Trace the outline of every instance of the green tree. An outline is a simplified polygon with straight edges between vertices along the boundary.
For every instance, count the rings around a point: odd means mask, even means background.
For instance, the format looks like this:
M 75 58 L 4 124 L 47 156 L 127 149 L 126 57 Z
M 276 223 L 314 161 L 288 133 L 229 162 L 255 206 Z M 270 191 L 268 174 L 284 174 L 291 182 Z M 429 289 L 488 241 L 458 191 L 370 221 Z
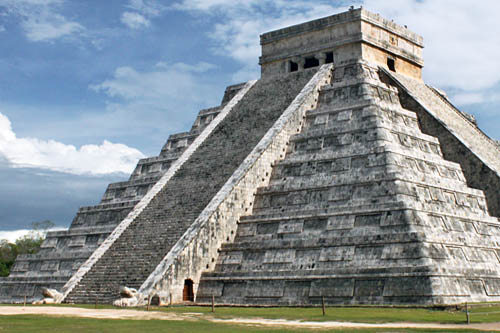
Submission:
M 38 252 L 45 237 L 45 233 L 51 228 L 55 226 L 52 222 L 48 220 L 32 223 L 32 229 L 28 234 L 17 239 L 14 243 L 10 243 L 6 240 L 0 240 L 0 277 L 4 277 L 8 276 L 17 256 L 20 254 L 34 254 Z

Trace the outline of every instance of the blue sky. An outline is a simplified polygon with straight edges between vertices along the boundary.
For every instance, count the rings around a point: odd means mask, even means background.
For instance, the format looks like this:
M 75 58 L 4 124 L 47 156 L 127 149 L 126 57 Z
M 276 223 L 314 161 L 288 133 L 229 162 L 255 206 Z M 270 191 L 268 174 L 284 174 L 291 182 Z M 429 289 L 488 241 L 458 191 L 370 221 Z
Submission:
M 272 0 L 178 0 L 162 1 L 140 0 L 0 0 L 0 158 L 0 231 L 10 231 L 28 228 L 32 222 L 49 219 L 64 228 L 69 225 L 78 207 L 97 203 L 109 182 L 126 179 L 140 157 L 157 155 L 169 134 L 188 130 L 199 109 L 218 105 L 227 85 L 259 77 L 258 57 L 260 53 L 259 33 L 344 11 L 349 5 L 362 6 L 408 27 L 424 37 L 424 77 L 427 83 L 443 89 L 462 110 L 475 115 L 481 128 L 493 138 L 500 139 L 500 44 L 498 40 L 500 24 L 492 13 L 500 11 L 500 2 L 493 0 L 400 0 L 396 3 L 390 0 L 340 1 Z

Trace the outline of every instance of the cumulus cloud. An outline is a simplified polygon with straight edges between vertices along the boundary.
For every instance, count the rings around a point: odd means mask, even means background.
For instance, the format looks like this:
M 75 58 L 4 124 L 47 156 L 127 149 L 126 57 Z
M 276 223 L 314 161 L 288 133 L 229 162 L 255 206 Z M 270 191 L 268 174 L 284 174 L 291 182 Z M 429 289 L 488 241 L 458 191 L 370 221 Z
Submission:
M 424 72 L 426 79 L 436 86 L 455 88 L 468 91 L 485 89 L 500 81 L 500 63 L 496 60 L 500 58 L 500 44 L 498 40 L 499 25 L 497 19 L 491 14 L 500 10 L 500 2 L 493 0 L 485 0 L 473 2 L 464 0 L 443 0 L 439 1 L 425 0 L 400 0 L 396 7 L 392 1 L 365 0 L 364 4 L 369 10 L 378 12 L 398 23 L 407 25 L 410 29 L 424 36 L 425 47 L 424 51 L 425 65 Z
M 229 56 L 243 65 L 233 76 L 233 81 L 238 82 L 254 79 L 259 76 L 260 71 L 256 61 L 260 54 L 259 35 L 264 32 L 318 18 L 347 9 L 347 7 L 329 1 L 279 0 L 233 0 L 185 0 L 174 3 L 170 9 L 190 12 L 196 15 L 201 14 L 221 18 L 207 33 L 214 43 L 212 50 L 214 54 Z
M 68 145 L 52 140 L 42 140 L 35 138 L 18 138 L 12 129 L 10 120 L 0 112 L 0 154 L 4 156 L 14 167 L 33 167 L 78 174 L 89 174 L 100 175 L 118 172 L 129 173 L 134 169 L 138 159 L 145 157 L 140 151 L 122 144 L 116 144 L 105 140 L 101 145 L 93 145 L 95 144 L 84 145 L 78 148 L 72 145 Z
M 24 31 L 26 36 L 29 40 L 38 42 L 43 41 L 51 41 L 66 36 L 71 36 L 84 31 L 85 29 L 82 25 L 77 22 L 69 20 L 58 12 L 58 8 L 65 2 L 62 0 L 0 0 L 0 6 L 5 8 L 8 13 L 19 17 L 21 21 L 20 24 Z
M 469 90 L 478 90 L 490 87 L 500 80 L 500 43 L 498 43 L 498 22 L 494 15 L 488 13 L 500 11 L 500 2 L 493 0 L 484 0 L 480 2 L 473 2 L 466 0 L 400 0 L 396 6 L 392 0 L 357 0 L 356 3 L 376 12 L 401 24 L 408 25 L 410 29 L 425 36 L 425 76 L 433 85 Z M 257 65 L 253 65 L 260 52 L 258 35 L 264 32 L 336 13 L 347 9 L 341 2 L 326 1 L 280 0 L 184 0 L 173 3 L 172 9 L 190 12 L 194 15 L 204 14 L 216 18 L 223 17 L 207 32 L 215 43 L 214 52 L 227 55 L 240 62 L 244 67 L 236 74 L 241 78 L 258 73 Z
M 123 12 L 121 18 L 121 22 L 127 26 L 132 29 L 138 29 L 142 28 L 149 27 L 151 23 L 150 19 L 159 16 L 162 11 L 165 10 L 165 7 L 157 2 L 148 0 L 129 0 L 129 3 L 125 6 L 130 10 Z
M 212 90 L 209 85 L 204 83 L 201 78 L 197 77 L 196 73 L 206 72 L 216 66 L 204 62 L 194 65 L 179 63 L 170 64 L 165 62 L 160 62 L 155 66 L 154 70 L 141 72 L 131 67 L 127 66 L 117 68 L 114 73 L 113 78 L 106 80 L 101 83 L 89 86 L 91 90 L 105 92 L 108 96 L 119 98 L 131 102 L 155 105 L 158 107 L 171 105 L 177 101 L 186 103 L 186 92 L 194 92 L 189 95 L 189 102 L 201 102 L 205 100 Z
M 150 25 L 150 21 L 147 19 L 142 15 L 138 13 L 130 12 L 124 12 L 121 17 L 121 22 L 133 29 L 138 29 L 142 28 L 147 27 Z

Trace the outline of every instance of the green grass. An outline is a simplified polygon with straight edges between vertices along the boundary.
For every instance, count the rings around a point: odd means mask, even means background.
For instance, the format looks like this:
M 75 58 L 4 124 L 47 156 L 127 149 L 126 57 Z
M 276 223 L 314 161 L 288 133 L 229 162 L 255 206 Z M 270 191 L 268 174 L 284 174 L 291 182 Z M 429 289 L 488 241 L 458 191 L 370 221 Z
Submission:
M 453 324 L 460 324 L 465 322 L 466 318 L 464 311 L 451 311 L 427 309 L 403 308 L 350 307 L 332 307 L 326 309 L 326 316 L 323 316 L 321 308 L 248 308 L 226 307 L 218 307 L 215 311 L 215 317 L 224 318 L 244 317 L 249 318 L 284 319 L 310 321 L 342 321 L 370 323 L 399 322 L 404 322 L 427 323 L 431 322 Z M 500 305 L 495 307 L 481 308 L 471 310 L 471 323 L 500 322 Z M 211 314 L 211 307 L 169 307 L 167 308 L 154 308 L 155 311 L 161 311 L 178 313 L 195 312 L 207 314 Z M 487 311 L 491 314 L 474 314 Z
M 124 319 L 118 320 L 63 317 L 33 316 L 35 315 L 19 315 L 15 316 L 0 316 L 0 332 L 69 332 L 73 333 L 84 332 L 111 332 L 115 333 L 140 332 L 203 332 L 205 333 L 216 332 L 311 332 L 316 330 L 306 330 L 302 329 L 298 330 L 287 329 L 254 327 L 250 326 L 213 323 L 204 320 L 192 321 L 139 320 L 128 320 Z M 333 330 L 320 330 L 323 332 L 436 332 L 478 332 L 473 330 L 435 330 L 403 329 L 386 328 L 384 329 L 365 329 L 355 330 L 351 329 Z
M 211 313 L 211 307 L 189 306 L 175 306 L 171 307 L 151 307 L 152 311 L 180 313 L 187 313 L 192 312 L 201 313 L 223 319 L 240 317 L 245 318 L 283 319 L 309 321 L 342 321 L 370 323 L 397 322 L 404 322 L 427 323 L 431 322 L 453 324 L 465 323 L 466 314 L 462 311 L 441 310 L 428 308 L 394 308 L 372 307 L 331 307 L 326 309 L 326 316 L 323 316 L 321 308 L 293 308 L 279 307 L 273 308 L 217 307 L 215 313 Z M 470 310 L 471 323 L 481 323 L 500 322 L 500 305 L 479 304 Z M 71 305 L 63 304 L 54 306 L 73 307 L 78 307 L 94 309 L 95 305 Z M 119 309 L 109 305 L 98 305 L 97 309 Z M 134 308 L 138 310 L 145 310 L 145 308 Z

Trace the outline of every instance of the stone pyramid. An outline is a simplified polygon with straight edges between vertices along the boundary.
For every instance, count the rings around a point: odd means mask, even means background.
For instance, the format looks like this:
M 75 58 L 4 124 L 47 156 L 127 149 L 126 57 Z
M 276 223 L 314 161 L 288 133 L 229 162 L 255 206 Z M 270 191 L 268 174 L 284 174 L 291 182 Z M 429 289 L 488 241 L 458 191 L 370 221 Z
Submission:
M 336 304 L 450 304 L 471 301 L 498 301 L 500 297 L 500 148 L 475 125 L 472 118 L 456 109 L 442 92 L 425 84 L 421 79 L 423 38 L 362 8 L 261 35 L 261 79 L 229 88 L 221 107 L 210 112 L 217 116 L 204 127 L 193 128 L 192 134 L 179 136 L 183 148 L 161 169 L 162 156 L 141 162 L 128 183 L 110 186 L 104 197 L 111 206 L 133 188 L 134 208 L 126 210 L 95 243 L 88 242 L 96 223 L 89 220 L 76 227 L 75 220 L 67 234 L 50 234 L 43 247 L 62 248 L 63 240 L 81 229 L 86 237 L 80 248 L 86 251 L 84 264 L 76 263 L 62 275 L 62 258 L 58 252 L 59 270 L 43 275 L 33 268 L 45 258 L 19 258 L 14 276 L 0 282 L 1 292 L 8 294 L 12 285 L 30 289 L 52 279 L 64 302 L 85 303 L 94 302 L 109 303 L 118 299 L 120 286 L 138 290 L 121 304 L 142 304 L 152 299 L 160 303 L 190 300 L 228 304 L 287 305 Z M 150 173 L 154 177 L 141 192 L 135 182 L 134 174 Z M 172 141 L 164 151 L 175 151 Z
M 99 204 L 94 206 L 80 208 L 67 231 L 54 231 L 48 232 L 39 252 L 35 255 L 22 255 L 18 257 L 8 278 L 0 278 L 0 302 L 23 302 L 26 295 L 27 301 L 32 301 L 40 297 L 43 288 L 52 288 L 60 291 L 64 285 L 78 269 L 102 243 L 119 223 L 128 215 L 139 201 L 170 167 L 170 166 L 218 114 L 225 104 L 241 89 L 243 85 L 234 85 L 227 88 L 220 106 L 200 111 L 190 131 L 171 135 L 157 156 L 140 160 L 128 181 L 109 184 Z

